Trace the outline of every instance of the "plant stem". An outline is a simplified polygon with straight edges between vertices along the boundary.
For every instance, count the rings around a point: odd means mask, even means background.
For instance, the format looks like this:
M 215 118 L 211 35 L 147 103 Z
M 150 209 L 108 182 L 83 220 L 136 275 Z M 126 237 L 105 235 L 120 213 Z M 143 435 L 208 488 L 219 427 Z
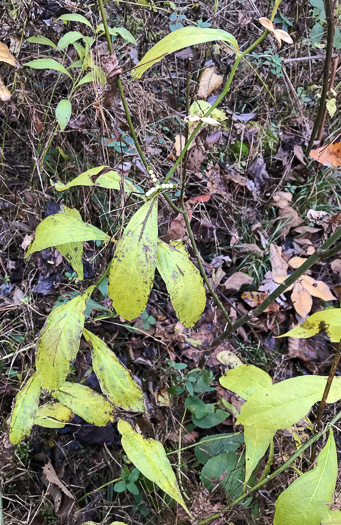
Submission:
M 259 316 L 269 306 L 289 287 L 293 284 L 310 268 L 320 259 L 323 257 L 326 252 L 341 236 L 341 227 L 339 227 L 321 247 L 313 254 L 298 268 L 281 284 L 257 307 L 243 316 L 234 323 L 231 328 L 228 328 L 213 341 L 212 346 L 216 346 L 219 344 L 234 331 L 248 322 L 253 318 Z
M 325 388 L 319 407 L 317 414 L 315 423 L 315 427 L 317 431 L 321 430 L 321 422 L 326 403 L 332 384 L 341 355 L 341 342 L 337 345 L 334 358 L 328 377 Z M 311 461 L 314 462 L 316 454 L 316 448 L 315 443 L 312 449 Z
M 246 498 L 252 493 L 259 489 L 269 481 L 275 478 L 282 472 L 288 468 L 294 461 L 298 457 L 308 448 L 318 440 L 322 436 L 326 433 L 328 429 L 332 427 L 341 417 L 341 411 L 339 411 L 333 419 L 328 423 L 327 423 L 325 428 L 316 434 L 300 447 L 284 464 L 271 474 L 267 476 L 256 484 L 249 490 L 231 502 L 228 506 L 224 507 L 221 511 L 210 516 L 200 521 L 199 521 L 198 525 L 207 525 L 216 519 L 223 517 L 223 514 Z
M 327 40 L 326 55 L 324 67 L 324 72 L 322 90 L 318 111 L 315 120 L 314 125 L 309 142 L 306 152 L 307 157 L 308 156 L 313 146 L 316 135 L 321 126 L 326 105 L 326 99 L 328 91 L 330 71 L 332 58 L 335 27 L 333 8 L 333 0 L 324 0 L 327 25 Z

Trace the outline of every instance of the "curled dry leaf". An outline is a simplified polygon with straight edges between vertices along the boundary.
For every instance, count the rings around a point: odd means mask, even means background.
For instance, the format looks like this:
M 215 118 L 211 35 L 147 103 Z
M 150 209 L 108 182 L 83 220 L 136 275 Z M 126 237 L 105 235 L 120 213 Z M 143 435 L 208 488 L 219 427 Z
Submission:
M 313 159 L 326 166 L 336 168 L 341 166 L 341 142 L 337 142 L 329 145 L 325 145 L 316 149 L 311 151 L 310 155 Z
M 4 102 L 8 101 L 11 97 L 11 93 L 10 92 L 4 83 L 0 75 L 0 100 Z
M 4 62 L 15 67 L 18 67 L 19 65 L 18 61 L 15 58 L 10 52 L 8 47 L 4 43 L 0 42 L 0 62 Z
M 260 24 L 268 30 L 275 38 L 278 43 L 279 47 L 281 47 L 281 43 L 282 39 L 283 41 L 288 43 L 293 44 L 293 41 L 290 35 L 286 32 L 282 30 L 278 29 L 276 29 L 272 22 L 268 19 L 264 17 L 263 17 L 259 19 Z
M 273 199 L 272 204 L 279 209 L 278 213 L 278 217 L 283 223 L 281 230 L 281 238 L 285 239 L 291 228 L 293 228 L 301 224 L 302 220 L 296 211 L 292 207 L 290 204 L 292 200 L 293 196 L 290 192 L 279 191 L 273 195 Z
M 210 66 L 204 70 L 202 74 L 200 79 L 198 91 L 197 96 L 200 99 L 206 99 L 210 96 L 212 92 L 218 89 L 221 85 L 223 81 L 223 75 L 216 74 L 214 66 Z
M 102 62 L 106 76 L 107 78 L 111 78 L 115 76 L 119 75 L 123 72 L 122 71 L 115 53 L 111 54 L 113 55 L 106 56 L 102 58 Z

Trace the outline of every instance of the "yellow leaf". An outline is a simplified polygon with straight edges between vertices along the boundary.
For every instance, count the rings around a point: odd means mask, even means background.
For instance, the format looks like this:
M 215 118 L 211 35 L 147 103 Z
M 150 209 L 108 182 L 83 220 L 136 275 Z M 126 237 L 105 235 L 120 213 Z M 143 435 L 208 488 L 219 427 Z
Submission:
M 65 382 L 60 388 L 59 390 L 53 393 L 53 397 L 57 398 L 59 402 L 66 406 L 89 423 L 93 424 L 100 427 L 112 422 L 114 418 L 114 406 L 101 395 L 85 386 L 77 383 Z
M 91 286 L 81 295 L 76 297 L 65 304 L 56 308 L 50 313 L 40 334 L 37 346 L 36 368 L 41 379 L 42 387 L 49 391 L 57 390 L 64 382 L 69 372 L 71 366 L 77 354 L 84 325 L 86 304 L 91 294 L 95 287 Z
M 266 387 L 271 387 L 272 383 L 271 377 L 261 369 L 252 365 L 241 365 L 233 369 L 227 371 L 226 374 L 219 379 L 220 384 L 225 388 L 235 393 L 239 396 L 246 400 L 248 399 L 259 390 Z
M 202 279 L 200 273 L 183 250 L 181 243 L 173 242 L 169 245 L 163 241 L 159 241 L 157 249 L 157 268 L 163 280 L 165 281 L 172 304 L 179 319 L 182 324 L 187 327 L 192 327 L 201 316 L 206 304 L 206 297 Z
M 242 365 L 243 364 L 242 362 L 236 354 L 231 351 L 227 350 L 226 350 L 219 352 L 216 357 L 217 360 L 224 365 L 232 369 Z
M 77 274 L 78 280 L 83 280 L 83 263 L 82 259 L 83 253 L 83 242 L 79 241 L 81 242 L 68 243 L 55 246 L 60 253 L 70 264 L 73 269 Z M 82 222 L 81 216 L 78 210 L 69 208 L 64 205 L 62 211 L 66 216 L 73 217 Z
M 0 42 L 0 62 L 4 62 L 16 67 L 18 66 L 18 63 L 14 56 L 10 53 L 9 48 L 4 43 Z
M 259 461 L 263 457 L 272 441 L 273 438 L 277 430 L 271 429 L 266 429 L 244 425 L 244 439 L 246 447 L 246 451 L 245 458 L 246 462 L 245 483 L 246 484 L 250 478 Z
M 108 293 L 113 302 L 114 309 L 127 320 L 131 320 L 139 316 L 145 309 L 152 287 L 156 264 L 158 230 L 157 221 L 157 215 L 158 201 L 156 197 L 146 202 L 133 216 L 125 229 L 121 239 L 117 245 L 110 271 L 108 289 Z
M 288 332 L 279 337 L 309 338 L 324 330 L 327 334 L 332 342 L 341 342 L 341 308 L 331 308 L 317 312 L 308 317 L 302 324 L 297 326 Z
M 327 100 L 326 105 L 327 111 L 332 119 L 335 114 L 337 109 L 336 103 L 336 99 L 334 98 Z
M 35 373 L 26 383 L 16 396 L 14 407 L 12 412 L 9 436 L 9 439 L 12 444 L 17 444 L 24 439 L 24 437 L 28 435 L 35 421 L 36 414 L 38 407 L 39 398 L 41 390 L 41 385 L 39 376 Z
M 73 416 L 71 410 L 65 406 L 59 403 L 48 403 L 38 408 L 35 419 L 34 424 L 37 425 L 48 428 L 63 428 L 67 422 L 69 422 Z
M 197 96 L 200 99 L 206 99 L 210 96 L 212 92 L 218 89 L 221 85 L 223 81 L 223 75 L 216 74 L 214 66 L 210 66 L 204 70 L 200 78 L 199 86 Z
M 135 432 L 130 424 L 124 420 L 119 420 L 117 427 L 122 437 L 122 446 L 129 459 L 142 474 L 161 488 L 167 494 L 180 504 L 186 511 L 191 516 L 183 499 L 177 483 L 175 475 L 162 444 L 152 439 L 144 439 L 141 434 Z
M 115 355 L 100 338 L 96 336 L 84 328 L 83 335 L 92 348 L 92 363 L 94 371 L 100 383 L 101 390 L 114 405 L 128 411 L 137 412 L 145 412 L 144 397 L 142 389 L 133 379 L 130 373 Z
M 82 173 L 66 184 L 59 182 L 55 183 L 54 186 L 57 191 L 64 191 L 72 187 L 80 186 L 97 187 L 119 190 L 121 187 L 123 180 L 124 190 L 128 194 L 132 192 L 139 194 L 141 194 L 140 190 L 126 178 L 121 176 L 117 171 L 110 170 L 105 173 L 101 174 L 102 171 L 109 168 L 106 166 L 97 166 L 99 167 L 92 168 Z

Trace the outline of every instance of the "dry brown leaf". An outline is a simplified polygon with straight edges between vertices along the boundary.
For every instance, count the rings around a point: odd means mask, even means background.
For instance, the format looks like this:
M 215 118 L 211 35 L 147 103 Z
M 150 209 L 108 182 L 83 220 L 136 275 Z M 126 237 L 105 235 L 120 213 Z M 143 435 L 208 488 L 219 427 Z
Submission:
M 253 278 L 246 274 L 242 272 L 236 272 L 226 280 L 223 286 L 224 286 L 226 291 L 234 293 L 239 292 L 239 291 L 243 285 L 249 285 L 253 283 Z
M 18 62 L 15 58 L 10 52 L 8 47 L 4 43 L 0 42 L 0 62 L 4 62 L 9 64 L 15 67 L 18 67 Z
M 302 275 L 302 284 L 307 291 L 314 297 L 320 298 L 324 301 L 332 301 L 336 299 L 331 292 L 328 285 L 322 281 L 318 281 L 307 275 Z
M 175 148 L 176 156 L 179 157 L 184 147 L 186 141 L 184 136 L 179 134 L 177 134 L 175 138 L 174 146 L 173 147 Z M 195 144 L 194 140 L 190 145 L 189 147 L 189 151 Z
M 291 296 L 291 300 L 296 311 L 302 318 L 306 318 L 309 314 L 311 310 L 313 302 L 312 297 L 308 290 L 303 286 L 302 282 L 299 281 L 295 283 Z
M 313 159 L 326 166 L 332 167 L 336 168 L 341 166 L 341 142 L 337 142 L 329 145 L 325 145 L 316 149 L 311 151 L 310 155 Z
M 288 274 L 288 265 L 282 256 L 282 248 L 273 243 L 270 247 L 270 260 L 272 268 L 272 272 L 274 281 L 278 284 L 280 284 L 287 278 Z
M 289 265 L 294 269 L 296 269 L 300 267 L 306 260 L 305 258 L 296 256 L 294 257 L 292 257 L 288 262 Z
M 45 476 L 48 482 L 55 485 L 67 496 L 71 499 L 75 499 L 74 497 L 65 486 L 59 479 L 51 463 L 49 461 L 43 468 L 43 473 Z
M 280 191 L 274 194 L 272 204 L 279 209 L 278 217 L 283 223 L 281 230 L 281 238 L 285 239 L 291 228 L 297 227 L 302 221 L 297 212 L 290 206 L 293 197 L 292 193 Z
M 10 92 L 4 83 L 0 75 L 0 100 L 4 102 L 10 100 L 11 96 L 11 94 Z
M 281 42 L 282 40 L 288 43 L 293 43 L 292 39 L 288 33 L 282 30 L 278 29 L 276 29 L 272 22 L 268 19 L 264 17 L 263 17 L 259 19 L 260 24 L 268 30 L 275 38 L 278 43 L 279 47 L 281 47 Z
M 214 91 L 220 87 L 223 81 L 223 75 L 219 75 L 215 73 L 215 66 L 211 66 L 205 69 L 202 74 L 200 79 L 198 91 L 197 95 L 199 99 L 207 99 L 211 94 Z
M 255 308 L 261 304 L 268 296 L 269 294 L 266 292 L 244 292 L 241 296 L 241 297 L 250 307 Z M 264 313 L 274 313 L 278 312 L 280 307 L 278 303 L 274 302 L 268 306 L 264 311 Z
M 121 74 L 122 70 L 120 66 L 119 67 L 119 62 L 117 58 L 115 53 L 111 54 L 113 55 L 104 56 L 102 59 L 102 64 L 107 78 L 113 78 L 113 77 Z

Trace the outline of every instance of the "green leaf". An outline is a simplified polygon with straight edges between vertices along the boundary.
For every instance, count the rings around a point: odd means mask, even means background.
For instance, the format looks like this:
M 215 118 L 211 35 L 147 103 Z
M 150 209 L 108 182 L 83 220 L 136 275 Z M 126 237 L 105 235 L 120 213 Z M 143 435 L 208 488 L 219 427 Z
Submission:
M 222 453 L 231 452 L 237 451 L 241 444 L 244 440 L 242 434 L 225 434 L 221 434 L 211 435 L 207 436 L 200 440 L 200 441 L 195 448 L 195 453 L 197 461 L 202 464 L 206 464 L 209 459 Z
M 144 397 L 142 389 L 133 379 L 129 370 L 127 370 L 115 355 L 100 338 L 96 336 L 84 328 L 83 333 L 86 340 L 90 345 L 92 349 L 92 363 L 94 371 L 98 379 L 102 391 L 115 406 L 118 406 L 125 410 L 135 412 L 145 412 Z
M 77 354 L 84 325 L 86 304 L 91 294 L 95 287 L 91 285 L 83 294 L 76 297 L 65 304 L 56 308 L 50 313 L 40 334 L 37 346 L 36 368 L 41 379 L 42 387 L 49 391 L 57 390 L 64 382 L 69 372 L 71 366 Z
M 109 241 L 110 237 L 99 229 L 92 225 L 84 222 L 75 217 L 63 214 L 58 214 L 54 215 L 50 215 L 39 224 L 35 232 L 35 238 L 33 242 L 28 248 L 25 258 L 37 251 L 40 251 L 46 248 L 63 244 L 94 240 Z
M 203 468 L 200 477 L 204 485 L 207 489 L 211 490 L 218 484 L 224 488 L 227 499 L 233 499 L 239 496 L 243 492 L 244 474 L 244 458 L 233 452 L 224 453 L 209 459 Z
M 322 521 L 326 519 L 329 513 L 329 508 L 335 488 L 337 476 L 337 459 L 336 448 L 334 439 L 331 429 L 328 440 L 317 459 L 317 466 L 313 469 L 303 474 L 290 485 L 279 497 L 276 502 L 276 509 L 274 521 L 274 525 L 311 525 L 319 525 Z
M 341 524 L 341 511 L 339 510 L 332 510 L 334 511 L 329 511 L 326 518 L 325 517 L 321 523 L 321 525 L 328 525 L 326 524 L 333 525 L 337 525 Z
M 332 308 L 317 312 L 308 317 L 302 324 L 297 326 L 288 332 L 278 337 L 308 338 L 322 331 L 326 332 L 332 342 L 341 342 L 341 308 Z
M 46 45 L 55 48 L 57 48 L 56 44 L 48 38 L 47 38 L 43 36 L 34 36 L 27 39 L 27 41 L 31 43 L 35 43 L 43 45 Z
M 109 33 L 112 35 L 120 35 L 125 41 L 136 45 L 137 44 L 136 40 L 132 34 L 126 29 L 122 27 L 117 27 L 113 28 L 109 27 Z M 97 32 L 99 31 L 103 31 L 104 33 L 104 27 L 102 23 L 97 26 Z
M 263 457 L 272 441 L 273 438 L 277 430 L 252 427 L 245 425 L 244 428 L 244 438 L 246 447 L 246 451 L 245 458 L 246 462 L 245 483 L 247 483 L 261 458 Z
M 163 241 L 159 241 L 157 248 L 157 268 L 161 276 L 165 283 L 177 316 L 182 324 L 187 327 L 192 327 L 200 318 L 206 304 L 206 296 L 201 275 L 189 258 L 188 254 L 181 248 L 181 243 L 173 242 L 169 245 Z
M 287 428 L 306 416 L 313 404 L 322 399 L 322 397 L 325 387 L 327 378 L 320 376 L 300 376 L 283 381 L 269 387 L 263 388 L 250 397 L 247 402 L 243 405 L 237 423 L 265 429 L 282 429 Z M 329 404 L 341 399 L 341 377 L 335 377 L 333 381 L 327 401 Z
M 72 78 L 70 74 L 65 68 L 62 64 L 53 59 L 38 59 L 25 63 L 24 66 L 29 67 L 33 69 L 46 70 L 55 70 L 65 74 Z
M 196 115 L 200 117 L 204 117 L 204 116 L 211 107 L 212 105 L 206 101 L 202 100 L 196 100 L 190 107 L 189 111 L 189 115 Z M 221 110 L 215 108 L 211 114 L 210 113 L 210 117 L 215 119 L 219 121 L 224 121 L 227 117 L 225 113 Z
M 219 379 L 220 384 L 225 388 L 235 393 L 246 400 L 259 390 L 272 385 L 272 379 L 268 374 L 261 369 L 252 365 L 241 365 L 237 367 L 226 371 L 226 375 Z
M 311 28 L 310 38 L 313 44 L 318 44 L 321 40 L 322 39 L 324 34 L 324 30 L 321 24 L 317 23 Z
M 58 48 L 61 49 L 67 49 L 69 45 L 83 38 L 83 36 L 80 32 L 76 31 L 70 31 L 63 35 L 60 39 L 58 43 Z
M 67 243 L 55 246 L 56 248 L 65 259 L 69 262 L 73 269 L 77 274 L 78 280 L 83 280 L 84 277 L 83 272 L 83 263 L 82 259 L 83 253 L 83 242 L 76 242 L 72 243 Z M 74 217 L 78 220 L 82 221 L 80 214 L 77 209 L 71 209 L 64 205 L 61 212 L 68 216 Z
M 221 423 L 228 417 L 229 417 L 229 413 L 225 411 L 220 409 L 216 409 L 216 404 L 206 404 L 208 411 L 207 415 L 199 419 L 194 415 L 192 415 L 192 420 L 195 425 L 200 428 L 205 428 L 205 429 L 214 427 Z
M 135 432 L 130 424 L 120 419 L 117 426 L 118 430 L 122 436 L 122 446 L 129 459 L 140 472 L 151 481 L 155 483 L 167 494 L 180 504 L 184 508 L 188 514 L 192 517 L 185 504 L 178 486 L 175 475 L 162 444 L 152 439 L 144 439 L 141 434 Z
M 59 17 L 58 20 L 69 21 L 80 22 L 84 24 L 93 29 L 94 29 L 90 22 L 86 19 L 83 15 L 75 13 L 71 13 L 69 14 L 64 14 Z
M 63 428 L 67 422 L 68 422 L 72 419 L 73 415 L 70 409 L 63 405 L 59 403 L 48 403 L 38 408 L 35 419 L 34 424 L 37 425 L 48 428 Z
M 231 45 L 238 54 L 239 52 L 239 48 L 236 39 L 229 33 L 225 31 L 217 29 L 189 26 L 178 29 L 172 32 L 162 39 L 147 52 L 141 61 L 137 64 L 137 68 L 132 73 L 134 79 L 140 78 L 144 72 L 167 55 L 176 51 L 178 51 L 186 47 L 213 41 L 224 41 Z
M 209 407 L 202 400 L 195 396 L 188 396 L 185 401 L 185 406 L 191 413 L 193 415 L 198 419 L 201 419 L 209 414 Z
M 57 191 L 63 191 L 75 186 L 95 186 L 108 189 L 114 189 L 118 190 L 121 188 L 122 178 L 118 172 L 111 170 L 96 177 L 100 172 L 108 168 L 105 166 L 100 166 L 98 167 L 92 168 L 82 173 L 74 179 L 66 184 L 59 182 L 55 183 L 54 186 Z M 124 177 L 124 191 L 129 194 L 130 192 L 138 193 L 142 192 Z
M 30 432 L 31 429 L 34 424 L 41 390 L 41 384 L 39 376 L 35 373 L 26 383 L 19 392 L 16 397 L 14 407 L 12 412 L 9 435 L 9 439 L 12 444 L 17 444 L 23 440 Z
M 327 110 L 331 118 L 333 118 L 337 110 L 336 99 L 337 98 L 332 98 L 328 100 L 327 99 L 326 106 Z
M 66 406 L 79 416 L 89 423 L 93 424 L 100 427 L 112 422 L 114 417 L 114 406 L 101 395 L 85 386 L 77 383 L 65 382 L 58 391 L 54 392 L 53 395 L 59 402 Z
M 55 112 L 57 121 L 62 131 L 65 129 L 70 119 L 72 112 L 72 107 L 71 102 L 67 99 L 64 99 L 60 100 L 56 108 Z
M 157 220 L 157 208 L 158 204 L 157 197 L 148 201 L 133 215 L 125 229 L 121 239 L 117 245 L 111 266 L 109 278 L 108 293 L 113 302 L 113 307 L 117 313 L 129 321 L 136 318 L 145 310 L 152 287 L 156 264 L 158 231 Z

